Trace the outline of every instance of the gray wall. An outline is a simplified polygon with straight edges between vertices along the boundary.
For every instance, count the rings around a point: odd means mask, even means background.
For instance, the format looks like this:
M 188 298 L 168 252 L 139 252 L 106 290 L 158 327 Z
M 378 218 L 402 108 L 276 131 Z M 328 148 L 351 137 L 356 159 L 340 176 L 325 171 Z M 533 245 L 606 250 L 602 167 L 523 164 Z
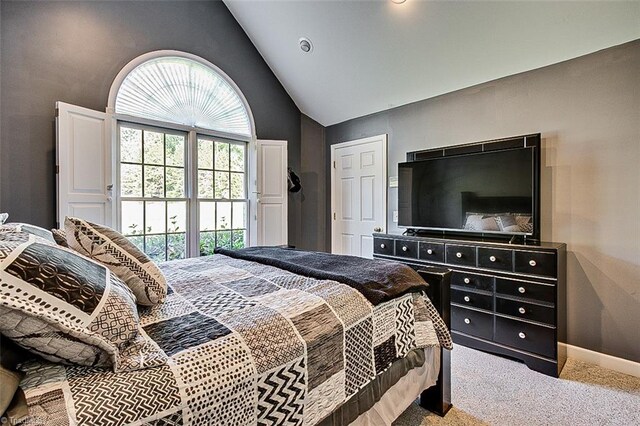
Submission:
M 77 2 L 1 2 L 1 44 L 2 56 L 0 86 L 1 114 L 0 155 L 0 209 L 11 213 L 10 219 L 50 227 L 55 223 L 54 128 L 54 104 L 58 100 L 101 111 L 105 110 L 110 87 L 116 75 L 129 61 L 146 52 L 164 49 L 174 49 L 196 54 L 217 65 L 233 79 L 245 95 L 252 109 L 259 138 L 289 140 L 289 167 L 300 170 L 300 112 L 238 24 L 222 2 Z M 291 197 L 289 201 L 289 239 L 292 244 L 299 244 L 301 198 Z
M 326 189 L 325 166 L 326 162 L 325 153 L 325 128 L 317 122 L 303 114 L 301 121 L 301 171 L 300 176 L 303 187 L 301 194 L 302 207 L 301 216 L 301 241 L 300 248 L 308 250 L 323 250 L 326 244 L 324 226 L 326 213 L 325 204 Z
M 384 133 L 389 135 L 389 176 L 397 175 L 397 163 L 404 160 L 406 151 L 540 132 L 543 138 L 541 181 L 542 240 L 568 243 L 568 343 L 573 345 L 640 362 L 640 232 L 640 99 L 640 44 L 639 40 L 569 61 L 335 125 L 326 129 L 327 153 L 331 144 Z M 329 190 L 325 199 L 326 223 L 326 249 L 330 250 Z M 397 190 L 389 189 L 389 219 L 397 208 Z M 390 232 L 399 231 L 395 224 L 387 223 Z M 327 160 L 324 179 L 330 177 Z

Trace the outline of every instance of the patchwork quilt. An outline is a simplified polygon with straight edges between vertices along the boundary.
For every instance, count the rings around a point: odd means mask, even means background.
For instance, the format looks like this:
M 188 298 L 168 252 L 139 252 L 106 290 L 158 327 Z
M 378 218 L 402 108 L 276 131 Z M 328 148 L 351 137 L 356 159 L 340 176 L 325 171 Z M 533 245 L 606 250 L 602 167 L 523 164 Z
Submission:
M 451 347 L 450 337 L 426 296 L 414 293 L 374 306 L 353 288 L 335 281 L 308 278 L 270 266 L 220 255 L 166 262 L 160 266 L 169 284 L 167 299 L 159 305 L 139 308 L 143 330 L 168 356 L 168 363 L 157 367 L 118 373 L 103 369 L 30 361 L 20 367 L 27 373 L 22 383 L 30 410 L 30 425 L 266 425 L 315 425 L 393 363 L 414 348 L 434 346 Z

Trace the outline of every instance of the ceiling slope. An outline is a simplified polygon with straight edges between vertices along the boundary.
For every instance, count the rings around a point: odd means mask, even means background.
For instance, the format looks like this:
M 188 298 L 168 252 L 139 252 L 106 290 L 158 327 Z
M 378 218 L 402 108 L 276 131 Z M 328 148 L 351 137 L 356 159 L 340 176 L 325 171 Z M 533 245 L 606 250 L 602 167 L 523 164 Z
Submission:
M 385 1 L 271 1 L 226 0 L 226 4 L 302 112 L 325 126 L 453 91 L 481 83 L 563 61 L 640 38 L 640 1 L 594 1 L 590 2 L 512 1 L 508 2 L 460 1 L 428 1 L 408 0 L 402 4 Z M 298 40 L 304 36 L 311 40 L 315 49 L 307 55 L 300 50 Z

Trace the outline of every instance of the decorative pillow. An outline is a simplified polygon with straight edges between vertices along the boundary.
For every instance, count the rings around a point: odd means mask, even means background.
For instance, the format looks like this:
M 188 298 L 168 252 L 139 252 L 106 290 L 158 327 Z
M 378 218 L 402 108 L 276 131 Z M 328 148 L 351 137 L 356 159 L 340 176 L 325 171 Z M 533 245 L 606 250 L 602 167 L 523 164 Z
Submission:
M 164 301 L 167 293 L 167 284 L 164 275 L 153 261 L 125 237 L 113 229 L 77 218 L 67 217 L 65 221 L 65 233 L 69 247 L 90 258 L 106 266 L 127 284 L 134 294 L 138 303 L 147 306 L 151 306 Z
M 514 215 L 500 215 L 496 219 L 501 231 L 506 232 L 520 232 L 520 228 L 518 224 Z
M 48 242 L 55 243 L 55 241 L 52 232 L 44 228 L 34 225 L 23 223 L 9 223 L 3 226 L 13 228 L 19 231 L 24 232 L 35 235 L 42 238 L 47 240 Z
M 0 230 L 0 332 L 19 345 L 40 356 L 51 361 L 88 366 L 111 367 L 116 371 L 144 368 L 166 362 L 166 355 L 141 330 L 135 299 L 129 288 L 105 267 L 70 250 L 60 247 L 41 238 L 12 227 L 2 226 Z
M 533 232 L 533 223 L 531 222 L 532 218 L 530 215 L 517 215 L 515 219 L 521 231 L 521 232 L 525 232 L 529 233 Z
M 51 230 L 53 238 L 58 245 L 69 248 L 66 238 L 66 234 L 65 231 L 60 229 L 55 228 Z
M 473 213 L 467 213 L 465 222 L 464 229 L 468 230 L 481 231 L 500 231 L 496 219 L 496 215 L 491 214 Z
M 8 218 L 8 213 L 0 213 L 0 225 L 4 224 Z

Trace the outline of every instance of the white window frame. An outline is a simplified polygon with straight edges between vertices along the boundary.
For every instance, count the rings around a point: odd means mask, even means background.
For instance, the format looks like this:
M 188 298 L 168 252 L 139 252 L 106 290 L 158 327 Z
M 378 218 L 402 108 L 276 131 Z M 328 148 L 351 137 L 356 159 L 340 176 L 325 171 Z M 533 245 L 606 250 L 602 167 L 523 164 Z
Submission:
M 112 167 L 114 174 L 113 198 L 114 214 L 113 226 L 121 231 L 121 200 L 119 184 L 120 180 L 120 161 L 119 128 L 121 124 L 129 124 L 183 132 L 187 133 L 185 165 L 186 170 L 185 187 L 187 202 L 187 256 L 196 257 L 200 255 L 199 244 L 199 231 L 197 184 L 197 139 L 199 135 L 216 139 L 222 141 L 247 143 L 245 160 L 246 164 L 247 216 L 247 246 L 257 245 L 257 140 L 253 115 L 250 107 L 242 92 L 231 78 L 214 64 L 196 55 L 174 50 L 160 50 L 144 54 L 129 62 L 117 75 L 110 89 L 108 103 L 106 110 L 107 118 L 111 125 Z M 213 70 L 233 88 L 240 98 L 249 118 L 251 136 L 230 133 L 133 116 L 115 113 L 115 102 L 120 87 L 129 73 L 143 63 L 153 59 L 167 56 L 187 58 L 203 64 Z

